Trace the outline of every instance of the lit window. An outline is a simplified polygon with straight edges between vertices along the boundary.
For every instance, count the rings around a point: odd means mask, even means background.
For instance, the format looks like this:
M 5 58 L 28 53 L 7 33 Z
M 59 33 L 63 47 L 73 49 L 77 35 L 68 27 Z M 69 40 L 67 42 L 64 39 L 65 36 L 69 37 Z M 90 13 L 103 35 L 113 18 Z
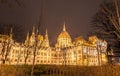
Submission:
M 22 62 L 22 59 L 20 59 L 20 62 Z
M 17 59 L 15 59 L 15 62 L 17 62 Z
M 30 60 L 27 61 L 30 62 Z

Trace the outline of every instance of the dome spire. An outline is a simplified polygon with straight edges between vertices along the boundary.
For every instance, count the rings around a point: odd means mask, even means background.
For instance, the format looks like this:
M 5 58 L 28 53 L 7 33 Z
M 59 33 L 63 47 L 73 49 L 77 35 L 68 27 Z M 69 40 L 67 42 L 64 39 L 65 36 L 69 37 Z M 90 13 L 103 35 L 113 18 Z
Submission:
M 48 32 L 46 27 L 46 31 L 45 38 L 48 39 Z
M 46 28 L 46 30 L 45 36 L 44 40 L 41 45 L 44 47 L 49 47 L 51 45 L 49 45 L 48 32 Z
M 63 31 L 66 31 L 66 26 L 64 21 L 63 27 Z
M 35 26 L 33 26 L 32 34 L 36 33 L 35 32 Z
M 29 40 L 29 33 L 28 31 L 26 38 L 26 40 Z
M 11 27 L 10 32 L 10 39 L 12 39 L 12 38 L 13 34 L 12 36 L 13 29 Z
M 48 35 L 48 32 L 46 27 L 46 35 Z

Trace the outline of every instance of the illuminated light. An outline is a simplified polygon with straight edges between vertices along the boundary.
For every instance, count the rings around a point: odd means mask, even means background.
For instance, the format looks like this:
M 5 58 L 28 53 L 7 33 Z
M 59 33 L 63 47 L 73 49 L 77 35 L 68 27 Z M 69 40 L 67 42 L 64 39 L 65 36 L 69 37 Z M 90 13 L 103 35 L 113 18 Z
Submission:
M 59 35 L 57 39 L 57 43 L 56 43 L 55 47 L 50 47 L 49 44 L 48 33 L 46 30 L 46 34 L 44 38 L 43 35 L 38 35 L 37 40 L 38 38 L 38 44 L 36 48 L 37 48 L 36 64 L 47 64 L 64 65 L 62 64 L 71 65 L 93 65 L 98 65 L 98 60 L 97 52 L 102 50 L 98 49 L 99 48 L 102 48 L 100 49 L 104 50 L 102 55 L 101 53 L 102 60 L 103 62 L 107 62 L 107 59 L 105 54 L 103 53 L 106 53 L 107 43 L 107 42 L 100 40 L 95 36 L 91 36 L 88 41 L 84 40 L 81 36 L 74 39 L 73 44 L 70 35 L 67 31 L 65 25 L 65 23 L 62 31 Z M 14 42 L 13 40 L 13 45 L 12 47 L 9 55 L 12 55 L 10 56 L 11 62 L 10 64 L 17 64 L 17 63 L 18 62 L 14 60 L 19 58 L 17 57 L 20 57 L 21 60 L 20 61 L 22 62 L 18 63 L 19 64 L 24 64 L 24 56 L 26 56 L 27 51 L 26 51 L 29 47 L 30 54 L 27 60 L 27 64 L 32 64 L 33 56 L 33 52 L 34 48 L 33 48 L 35 40 L 35 35 L 34 30 L 35 32 L 34 28 L 32 34 L 30 37 L 28 33 L 24 44 L 22 43 Z M 2 44 L 6 39 L 6 44 L 9 40 L 9 36 L 5 35 L 0 35 L 1 47 L 0 50 L 2 50 Z M 97 46 L 98 48 L 96 48 L 96 44 L 97 45 L 104 45 L 102 46 Z M 29 46 L 26 46 L 26 42 L 27 44 Z M 1 54 L 0 56 L 0 61 L 1 59 Z M 9 64 L 8 61 L 7 64 Z M 30 44 L 29 42 L 30 39 Z

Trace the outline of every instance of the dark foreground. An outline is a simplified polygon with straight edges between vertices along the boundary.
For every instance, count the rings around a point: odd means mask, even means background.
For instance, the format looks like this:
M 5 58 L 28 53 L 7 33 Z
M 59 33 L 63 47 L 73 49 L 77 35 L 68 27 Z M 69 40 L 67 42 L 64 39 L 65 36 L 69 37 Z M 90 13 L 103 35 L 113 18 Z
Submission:
M 116 65 L 108 64 L 110 65 L 98 66 L 89 66 L 91 67 L 83 66 L 60 66 L 50 65 L 52 66 L 44 65 L 36 65 L 34 71 L 34 76 L 120 76 L 120 66 Z M 31 66 L 29 65 L 18 65 L 20 66 L 16 65 L 18 66 L 14 65 L 1 65 L 0 68 L 0 76 L 30 76 L 31 68 Z

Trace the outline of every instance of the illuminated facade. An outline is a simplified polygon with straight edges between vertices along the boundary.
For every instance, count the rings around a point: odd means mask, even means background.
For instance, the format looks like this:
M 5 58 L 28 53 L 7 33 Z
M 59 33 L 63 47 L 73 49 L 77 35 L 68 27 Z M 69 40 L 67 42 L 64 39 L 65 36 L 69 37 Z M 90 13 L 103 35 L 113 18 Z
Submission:
M 28 32 L 25 42 L 26 43 L 20 43 L 14 42 L 13 38 L 12 40 L 12 35 L 11 33 L 9 38 L 9 36 L 5 36 L 8 38 L 4 38 L 4 35 L 0 35 L 0 61 L 1 59 L 0 63 L 2 64 L 3 60 L 6 59 L 5 65 L 6 64 L 20 65 L 25 64 L 32 64 L 33 62 L 33 53 L 36 48 L 35 64 L 39 64 L 56 65 L 69 65 L 94 66 L 101 65 L 107 63 L 106 51 L 107 47 L 107 42 L 104 40 L 99 39 L 95 36 L 92 36 L 88 38 L 88 41 L 84 40 L 81 36 L 74 39 L 74 41 L 73 42 L 70 35 L 67 31 L 64 23 L 62 32 L 59 35 L 56 42 L 55 47 L 51 47 L 49 44 L 48 32 L 46 29 L 46 33 L 44 37 L 42 36 L 44 35 L 38 35 L 36 38 L 35 29 L 33 26 L 33 30 L 31 36 L 30 36 Z M 3 49 L 8 52 L 7 47 L 8 41 L 10 45 L 9 52 L 6 58 L 5 57 L 7 52 L 4 52 L 3 53 Z M 5 44 L 7 46 L 4 46 L 4 42 Z M 37 45 L 34 44 L 36 43 Z

